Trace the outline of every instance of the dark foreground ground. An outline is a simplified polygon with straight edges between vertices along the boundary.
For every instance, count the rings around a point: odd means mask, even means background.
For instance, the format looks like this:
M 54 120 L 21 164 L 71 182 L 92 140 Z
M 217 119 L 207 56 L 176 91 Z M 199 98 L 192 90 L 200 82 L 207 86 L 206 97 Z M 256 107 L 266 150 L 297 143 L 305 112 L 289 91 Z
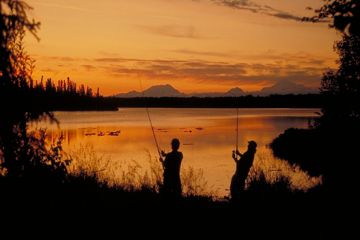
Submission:
M 43 184 L 42 187 L 22 182 L 15 182 L 1 181 L 1 218 L 5 223 L 2 229 L 6 232 L 12 228 L 19 229 L 9 232 L 14 236 L 24 233 L 25 229 L 30 228 L 29 234 L 38 234 L 47 236 L 51 239 L 57 236 L 74 231 L 83 237 L 97 233 L 102 235 L 101 239 L 107 239 L 109 233 L 116 234 L 114 239 L 132 239 L 137 236 L 145 235 L 149 239 L 160 236 L 164 236 L 171 239 L 181 237 L 188 239 L 195 237 L 207 238 L 232 236 L 236 239 L 241 239 L 248 235 L 252 238 L 264 236 L 270 239 L 293 239 L 301 236 L 305 239 L 321 238 L 330 231 L 334 222 L 341 219 L 337 217 L 345 212 L 346 206 L 335 205 L 327 193 L 320 190 L 305 194 L 279 193 L 246 193 L 240 201 L 234 202 L 224 199 L 216 200 L 210 197 L 196 196 L 186 197 L 174 200 L 166 198 L 150 189 L 132 191 L 98 185 L 94 187 L 93 183 L 85 182 L 80 182 L 62 185 Z M 51 235 L 43 234 L 50 229 Z

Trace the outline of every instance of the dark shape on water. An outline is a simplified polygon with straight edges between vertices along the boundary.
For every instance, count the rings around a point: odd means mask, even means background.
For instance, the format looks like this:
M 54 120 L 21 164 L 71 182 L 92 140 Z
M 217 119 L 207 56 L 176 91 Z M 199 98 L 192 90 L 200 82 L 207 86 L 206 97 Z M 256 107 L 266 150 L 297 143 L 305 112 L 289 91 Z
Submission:
M 184 132 L 188 133 L 192 133 L 192 130 L 185 130 Z
M 85 133 L 85 136 L 95 136 L 97 134 L 95 133 Z
M 105 133 L 103 132 L 99 132 L 97 136 L 105 136 Z
M 182 189 L 180 175 L 181 161 L 182 163 L 183 156 L 182 152 L 179 152 L 178 150 L 180 146 L 180 141 L 176 138 L 171 141 L 172 152 L 166 153 L 162 150 L 160 160 L 163 166 L 164 171 L 163 176 L 163 184 L 162 193 L 167 197 L 173 198 L 177 198 L 181 197 Z
M 159 128 L 158 127 L 157 131 L 165 133 L 169 132 L 168 131 L 167 129 Z
M 115 131 L 112 131 L 107 135 L 112 136 L 119 136 L 119 135 L 121 131 L 119 130 Z
M 198 127 L 194 129 L 201 131 L 205 129 L 204 128 L 200 127 Z
M 242 154 L 237 150 L 232 152 L 232 157 L 234 160 L 236 164 L 236 171 L 232 178 L 230 187 L 230 191 L 232 200 L 238 200 L 241 196 L 245 189 L 245 181 L 247 177 L 251 167 L 252 167 L 256 151 L 256 149 L 257 145 L 255 141 L 249 141 L 248 143 L 248 147 L 247 151 L 243 154 Z

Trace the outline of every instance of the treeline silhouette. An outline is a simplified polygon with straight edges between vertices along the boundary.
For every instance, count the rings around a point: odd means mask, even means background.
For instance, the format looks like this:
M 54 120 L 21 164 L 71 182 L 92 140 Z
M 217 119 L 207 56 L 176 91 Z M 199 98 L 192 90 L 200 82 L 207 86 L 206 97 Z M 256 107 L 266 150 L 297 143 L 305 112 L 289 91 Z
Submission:
M 58 80 L 57 82 L 57 86 L 56 83 L 50 78 L 48 78 L 45 82 L 43 76 L 39 82 L 36 80 L 34 85 L 34 80 L 30 79 L 27 87 L 28 87 L 30 91 L 35 91 L 40 94 L 55 95 L 60 95 L 86 97 L 100 97 L 100 95 L 99 88 L 97 88 L 96 94 L 94 94 L 92 88 L 83 84 L 81 84 L 77 89 L 77 84 L 68 77 L 67 80 Z
M 236 107 L 243 108 L 321 108 L 326 100 L 325 97 L 319 94 L 306 94 L 304 95 L 280 95 L 260 96 L 256 96 L 226 97 L 208 97 L 204 98 L 194 97 L 187 98 L 169 97 L 153 98 L 155 97 L 135 98 L 116 98 L 112 97 L 107 99 L 111 104 L 120 107 L 161 107 L 168 108 L 166 107 L 177 108 L 232 108 Z
M 9 108 L 21 108 L 27 111 L 94 111 L 117 110 L 116 105 L 100 95 L 100 90 L 98 87 L 95 93 L 91 87 L 81 84 L 78 86 L 76 82 L 71 80 L 69 77 L 65 80 L 59 80 L 56 82 L 49 78 L 45 81 L 43 76 L 40 81 L 34 80 L 31 77 L 28 81 L 24 82 L 14 91 L 10 88 L 3 88 L 1 92 L 3 93 L 0 99 L 3 103 L 10 101 L 13 104 L 6 106 Z

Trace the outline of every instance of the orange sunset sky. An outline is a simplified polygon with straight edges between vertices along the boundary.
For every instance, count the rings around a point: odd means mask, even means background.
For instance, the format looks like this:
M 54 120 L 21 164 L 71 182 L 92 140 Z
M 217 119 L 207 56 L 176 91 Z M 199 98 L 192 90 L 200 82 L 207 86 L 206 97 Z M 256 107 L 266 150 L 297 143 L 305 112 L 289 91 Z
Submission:
M 289 80 L 310 87 L 319 87 L 322 72 L 329 67 L 335 67 L 336 55 L 333 51 L 333 42 L 339 38 L 334 30 L 328 28 L 326 23 L 316 24 L 300 22 L 298 16 L 311 15 L 313 11 L 305 10 L 307 6 L 316 7 L 321 6 L 322 0 L 156 0 L 28 0 L 29 4 L 35 8 L 30 15 L 41 22 L 41 28 L 39 32 L 40 43 L 29 35 L 26 41 L 27 50 L 36 60 L 35 79 L 39 79 L 42 75 L 46 78 L 51 77 L 54 81 L 69 77 L 79 83 L 84 83 L 94 88 L 99 87 L 104 96 L 132 90 L 140 90 L 140 78 L 145 89 L 153 85 L 169 83 L 184 93 L 198 92 L 225 91 L 234 87 L 239 87 L 246 91 L 255 91 L 281 81 Z

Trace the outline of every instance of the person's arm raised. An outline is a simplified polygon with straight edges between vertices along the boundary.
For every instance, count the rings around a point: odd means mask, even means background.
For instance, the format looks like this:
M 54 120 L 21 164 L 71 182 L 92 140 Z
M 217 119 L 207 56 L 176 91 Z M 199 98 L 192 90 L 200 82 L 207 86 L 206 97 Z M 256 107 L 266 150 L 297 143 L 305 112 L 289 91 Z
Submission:
M 162 157 L 166 157 L 167 154 L 162 150 L 161 149 L 160 153 Z
M 236 154 L 241 157 L 244 155 L 240 153 L 239 150 L 236 150 Z
M 161 157 L 160 155 L 159 160 L 164 166 L 164 160 L 165 162 L 164 158 L 166 157 L 166 153 L 162 150 L 160 152 Z
M 237 156 L 235 151 L 232 151 L 232 157 L 235 162 L 237 162 L 238 161 Z
M 235 149 L 232 153 L 232 157 L 235 162 L 237 162 L 241 159 L 238 158 L 238 155 L 240 157 L 244 156 L 237 150 L 235 152 Z

